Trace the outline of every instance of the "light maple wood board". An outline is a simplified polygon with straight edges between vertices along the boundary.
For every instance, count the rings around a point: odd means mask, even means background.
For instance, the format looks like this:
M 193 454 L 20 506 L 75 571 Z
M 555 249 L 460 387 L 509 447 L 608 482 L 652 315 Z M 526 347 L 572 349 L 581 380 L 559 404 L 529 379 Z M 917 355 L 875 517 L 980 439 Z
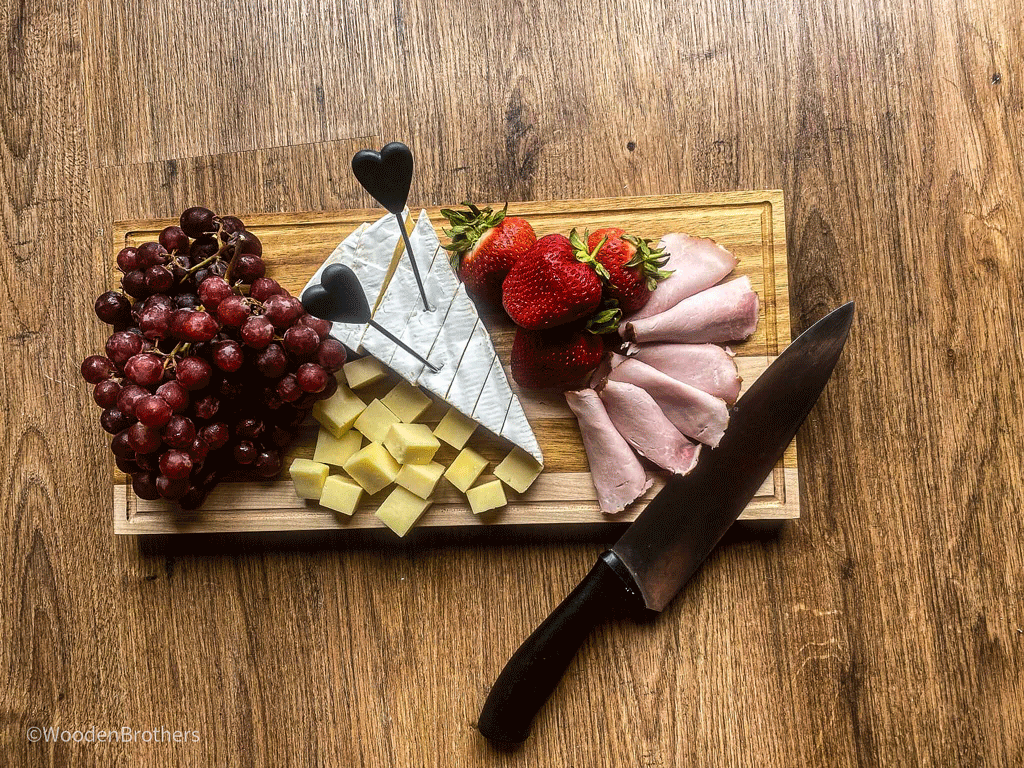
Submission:
M 646 197 L 511 203 L 509 213 L 529 218 L 538 235 L 614 225 L 644 237 L 656 238 L 674 230 L 713 238 L 735 254 L 740 261 L 733 276 L 748 275 L 761 300 L 761 317 L 755 334 L 747 341 L 732 346 L 746 388 L 790 342 L 790 317 L 783 195 L 779 190 Z M 603 515 L 598 507 L 576 421 L 559 394 L 518 391 L 510 374 L 510 382 L 519 395 L 545 455 L 545 472 L 522 496 L 509 491 L 510 504 L 502 510 L 480 517 L 472 515 L 463 496 L 443 479 L 437 488 L 436 501 L 417 525 L 442 527 L 612 523 L 633 520 L 664 483 L 666 474 L 652 471 L 656 481 L 648 493 L 618 516 Z M 368 498 L 351 519 L 295 497 L 287 478 L 265 483 L 228 478 L 214 490 L 200 510 L 184 513 L 169 503 L 136 498 L 123 474 L 113 471 L 113 526 L 117 534 L 137 534 L 377 528 L 384 526 L 372 513 L 390 489 Z M 241 216 L 262 240 L 269 275 L 296 294 L 337 244 L 363 222 L 378 219 L 384 212 L 377 209 Z M 798 470 L 795 440 L 740 519 L 790 519 L 800 517 Z M 125 245 L 151 240 L 173 220 L 126 221 L 115 224 L 113 254 Z M 514 331 L 511 321 L 497 313 L 482 312 L 500 358 L 507 364 Z M 479 429 L 470 443 L 494 464 L 509 450 L 506 442 Z M 285 465 L 295 456 L 312 457 L 317 427 L 311 424 L 286 454 Z M 426 208 L 439 235 L 444 220 L 436 208 Z M 434 423 L 445 410 L 438 402 L 424 417 Z M 437 458 L 446 464 L 456 453 L 445 445 Z M 111 257 L 110 280 L 117 280 Z

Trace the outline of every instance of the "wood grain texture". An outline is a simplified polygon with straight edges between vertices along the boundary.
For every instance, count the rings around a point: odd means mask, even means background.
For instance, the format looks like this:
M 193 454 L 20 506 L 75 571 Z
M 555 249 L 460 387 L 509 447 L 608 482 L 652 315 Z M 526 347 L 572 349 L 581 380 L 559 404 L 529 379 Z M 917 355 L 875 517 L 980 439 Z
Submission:
M 135 0 L 125 4 L 0 1 L 0 322 L 3 334 L 0 473 L 0 754 L 9 765 L 174 765 L 1003 766 L 1024 764 L 1024 680 L 1022 416 L 1024 199 L 1024 36 L 1019 3 L 939 0 L 837 3 L 626 0 L 464 4 L 443 0 L 350 4 L 297 0 L 245 5 Z M 451 536 L 392 550 L 329 536 L 167 537 L 140 542 L 110 535 L 106 448 L 76 365 L 103 340 L 90 303 L 103 288 L 112 221 L 172 216 L 198 201 L 231 211 L 336 210 L 370 205 L 347 174 L 352 150 L 398 137 L 418 153 L 413 205 L 782 188 L 787 202 L 794 332 L 849 298 L 858 301 L 858 320 L 836 375 L 799 436 L 803 518 L 773 530 L 740 528 L 715 552 L 681 597 L 652 624 L 609 624 L 585 646 L 519 754 L 494 753 L 472 728 L 490 683 L 515 647 L 584 574 L 604 542 L 583 539 L 472 541 Z M 91 726 L 197 729 L 198 744 L 29 744 L 25 732 L 33 725 Z
M 738 266 L 728 278 L 748 277 L 761 302 L 757 331 L 746 341 L 731 345 L 748 387 L 789 341 L 790 316 L 786 254 L 784 202 L 779 191 L 566 201 L 528 202 L 513 204 L 509 214 L 528 216 L 539 238 L 553 232 L 568 233 L 573 227 L 592 231 L 606 225 L 618 225 L 637 235 L 657 240 L 667 232 L 682 231 L 716 240 L 738 257 Z M 520 390 L 508 370 L 515 327 L 502 312 L 484 309 L 484 318 L 507 377 L 526 410 L 545 458 L 544 477 L 523 495 L 512 493 L 512 503 L 501 512 L 476 518 L 462 495 L 442 491 L 419 524 L 428 526 L 614 524 L 635 518 L 668 476 L 648 464 L 655 481 L 652 491 L 617 515 L 604 515 L 598 505 L 577 423 L 560 393 Z M 324 510 L 295 498 L 285 483 L 269 493 L 267 484 L 231 476 L 197 513 L 184 516 L 176 505 L 162 500 L 149 501 L 136 497 L 123 473 L 114 470 L 113 529 L 122 534 L 323 529 L 352 530 L 381 527 L 373 512 L 391 491 L 390 487 L 366 500 L 353 517 L 321 514 Z M 243 214 L 248 227 L 260 237 L 269 274 L 297 296 L 317 268 L 360 223 L 377 219 L 381 211 L 353 210 L 333 213 Z M 795 440 L 763 489 L 750 503 L 740 519 L 794 519 L 799 517 L 799 477 Z M 170 220 L 116 222 L 109 265 L 120 248 L 154 240 Z M 511 445 L 481 428 L 468 443 L 493 465 L 507 455 Z M 285 458 L 285 467 L 295 455 L 311 459 L 316 441 L 316 430 L 306 430 Z M 426 209 L 440 239 L 447 223 L 436 206 Z M 394 379 L 359 394 L 365 401 L 385 395 Z M 446 410 L 438 400 L 423 418 L 436 423 Z M 447 465 L 457 453 L 444 449 L 437 459 Z M 111 286 L 116 288 L 119 272 L 111 266 Z

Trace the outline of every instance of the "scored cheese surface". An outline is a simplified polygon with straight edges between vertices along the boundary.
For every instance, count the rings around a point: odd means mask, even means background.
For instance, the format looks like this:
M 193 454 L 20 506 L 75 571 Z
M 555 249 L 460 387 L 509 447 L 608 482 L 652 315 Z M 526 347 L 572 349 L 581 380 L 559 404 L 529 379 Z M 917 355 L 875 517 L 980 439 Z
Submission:
M 305 287 L 319 282 L 323 269 L 333 263 L 346 263 L 359 277 L 375 320 L 440 369 L 432 371 L 369 325 L 334 325 L 330 334 L 352 349 L 371 354 L 412 384 L 425 388 L 473 420 L 516 445 L 543 463 L 543 456 L 520 401 L 512 391 L 487 330 L 473 302 L 454 272 L 424 209 L 409 236 L 431 309 L 425 311 L 411 266 L 403 248 L 397 219 L 390 214 L 370 224 L 363 224 L 337 247 Z

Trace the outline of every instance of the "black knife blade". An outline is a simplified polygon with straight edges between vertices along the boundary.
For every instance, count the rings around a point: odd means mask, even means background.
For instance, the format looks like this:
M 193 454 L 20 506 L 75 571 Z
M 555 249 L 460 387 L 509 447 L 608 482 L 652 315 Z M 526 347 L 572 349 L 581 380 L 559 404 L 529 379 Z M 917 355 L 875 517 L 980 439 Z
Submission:
M 662 610 L 685 584 L 750 501 L 783 454 L 823 390 L 841 354 L 853 320 L 854 306 L 851 302 L 831 312 L 800 335 L 752 385 L 734 406 L 727 431 L 718 447 L 705 451 L 691 474 L 671 479 L 610 550 L 602 554 L 588 575 L 517 650 L 492 687 L 478 721 L 478 729 L 488 739 L 503 746 L 521 743 L 528 735 L 532 721 L 555 687 L 582 643 L 597 624 L 608 618 Z

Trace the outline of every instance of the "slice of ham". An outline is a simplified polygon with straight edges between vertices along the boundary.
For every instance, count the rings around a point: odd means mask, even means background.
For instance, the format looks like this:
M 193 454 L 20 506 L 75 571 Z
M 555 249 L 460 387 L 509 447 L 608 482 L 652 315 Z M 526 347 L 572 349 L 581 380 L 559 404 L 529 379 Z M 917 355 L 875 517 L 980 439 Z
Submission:
M 630 316 L 630 320 L 642 319 L 663 312 L 688 297 L 715 285 L 735 268 L 737 260 L 734 255 L 714 241 L 706 238 L 700 238 L 681 233 L 672 233 L 664 236 L 658 244 L 669 256 L 664 269 L 674 271 L 669 277 L 659 283 L 645 306 Z
M 652 343 L 648 344 L 631 345 L 628 354 L 633 358 L 649 365 L 677 380 L 720 398 L 730 405 L 737 401 L 742 381 L 733 358 L 734 352 L 714 344 L 688 344 Z
M 630 320 L 623 325 L 623 337 L 640 342 L 665 341 L 679 343 L 698 343 L 721 342 L 746 339 L 755 331 L 758 320 L 758 295 L 752 290 L 749 278 L 744 276 L 735 280 L 712 287 L 683 300 L 667 311 L 639 320 Z
M 728 408 L 723 400 L 677 380 L 646 364 L 634 359 L 627 359 L 611 370 L 608 381 L 618 381 L 634 385 L 643 389 L 655 400 L 666 416 L 681 433 L 712 448 L 718 445 L 729 421 Z
M 569 391 L 564 394 L 569 407 L 577 417 L 593 480 L 602 512 L 612 514 L 621 511 L 645 492 L 652 485 L 652 480 L 648 479 L 642 465 L 626 441 L 615 428 L 599 396 L 591 388 L 577 391 Z
M 688 474 L 696 464 L 701 448 L 681 434 L 669 420 L 653 398 L 644 390 L 634 385 L 615 381 L 608 381 L 600 393 L 600 397 L 612 422 L 618 431 L 636 451 L 662 468 L 680 475 Z

